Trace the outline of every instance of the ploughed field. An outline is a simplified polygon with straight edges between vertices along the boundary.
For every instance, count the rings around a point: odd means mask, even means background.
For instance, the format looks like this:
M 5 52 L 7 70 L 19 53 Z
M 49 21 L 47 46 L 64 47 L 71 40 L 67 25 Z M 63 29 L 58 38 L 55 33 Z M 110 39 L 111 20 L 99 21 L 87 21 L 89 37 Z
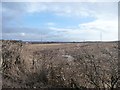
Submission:
M 87 43 L 63 43 L 35 44 L 27 43 L 19 41 L 13 41 L 5 40 L 3 41 L 2 42 L 2 61 L 3 83 L 3 88 L 52 88 L 56 87 L 73 88 L 116 88 L 118 85 L 119 78 L 118 73 L 118 43 L 116 42 L 110 42 L 104 43 L 106 42 L 99 43 L 101 42 Z

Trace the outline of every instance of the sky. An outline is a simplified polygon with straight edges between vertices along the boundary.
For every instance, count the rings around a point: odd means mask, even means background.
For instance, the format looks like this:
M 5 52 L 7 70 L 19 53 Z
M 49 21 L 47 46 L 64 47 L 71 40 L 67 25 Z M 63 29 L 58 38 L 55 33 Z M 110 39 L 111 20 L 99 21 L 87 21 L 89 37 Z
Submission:
M 99 40 L 106 41 L 111 41 L 118 40 L 118 3 L 116 2 L 92 2 L 88 1 L 90 2 L 2 2 L 1 6 L 3 7 L 0 10 L 2 13 L 2 39 L 16 40 L 33 41 L 83 41 L 101 41 Z

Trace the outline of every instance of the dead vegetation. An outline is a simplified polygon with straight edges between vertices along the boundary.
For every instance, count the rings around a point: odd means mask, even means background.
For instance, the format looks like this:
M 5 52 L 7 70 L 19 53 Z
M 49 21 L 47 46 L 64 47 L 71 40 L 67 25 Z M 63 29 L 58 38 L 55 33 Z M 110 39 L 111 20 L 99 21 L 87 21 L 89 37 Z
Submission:
M 3 41 L 2 46 L 2 58 L 3 84 L 3 88 L 52 88 L 56 87 L 71 88 L 108 88 L 112 90 L 113 88 L 117 88 L 118 86 L 119 77 L 118 70 L 118 46 L 117 42 L 111 43 L 75 43 L 71 44 L 47 45 L 42 45 L 36 44 L 38 45 L 30 44 L 26 44 L 22 42 L 12 41 Z

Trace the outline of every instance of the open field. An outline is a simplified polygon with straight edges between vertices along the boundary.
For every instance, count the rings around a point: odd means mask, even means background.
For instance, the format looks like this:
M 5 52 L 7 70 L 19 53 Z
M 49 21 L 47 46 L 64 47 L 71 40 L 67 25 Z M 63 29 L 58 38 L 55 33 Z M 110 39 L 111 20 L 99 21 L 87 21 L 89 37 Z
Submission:
M 116 42 L 100 43 L 65 43 L 39 44 L 35 44 L 27 43 L 12 41 L 3 41 L 2 44 L 2 58 L 3 84 L 3 88 L 14 88 L 12 87 L 19 88 L 51 88 L 55 87 L 74 88 L 108 88 L 112 89 L 118 87 L 119 76 L 118 73 L 118 43 Z

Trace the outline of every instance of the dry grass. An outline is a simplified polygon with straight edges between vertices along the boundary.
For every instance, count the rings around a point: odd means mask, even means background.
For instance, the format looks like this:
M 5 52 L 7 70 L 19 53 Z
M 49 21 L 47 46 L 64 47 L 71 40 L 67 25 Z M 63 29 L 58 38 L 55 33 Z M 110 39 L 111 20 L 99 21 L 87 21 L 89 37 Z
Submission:
M 117 43 L 71 43 L 51 44 L 27 44 L 20 42 L 3 41 L 3 53 L 2 51 L 3 59 L 3 77 L 4 75 L 3 83 L 3 87 L 14 87 L 18 88 L 25 87 L 29 87 L 34 88 L 34 87 L 38 88 L 43 87 L 58 87 L 79 88 L 91 88 L 89 87 L 98 88 L 111 88 L 112 86 L 112 79 L 110 78 L 114 77 L 114 82 L 118 77 L 117 66 L 118 62 L 118 58 L 117 56 L 118 52 L 118 47 Z M 114 85 L 114 87 L 117 87 L 117 81 Z

